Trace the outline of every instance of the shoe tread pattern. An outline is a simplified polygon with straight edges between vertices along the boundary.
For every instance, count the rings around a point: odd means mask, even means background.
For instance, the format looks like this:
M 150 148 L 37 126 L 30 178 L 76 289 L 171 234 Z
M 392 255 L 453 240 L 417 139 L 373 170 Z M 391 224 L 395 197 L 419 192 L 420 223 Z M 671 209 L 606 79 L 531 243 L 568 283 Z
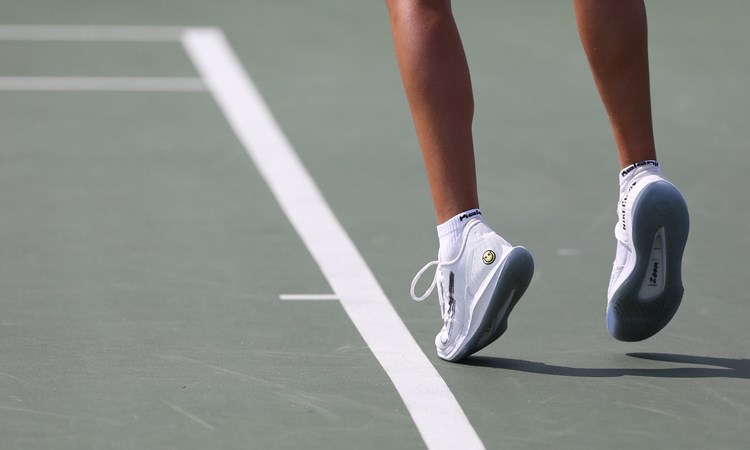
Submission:
M 665 181 L 660 181 L 652 184 L 644 189 L 633 208 L 632 238 L 636 253 L 636 264 L 632 272 L 613 295 L 607 309 L 607 326 L 611 335 L 618 340 L 632 342 L 647 339 L 663 329 L 672 319 L 680 305 L 684 291 L 681 274 L 682 257 L 689 231 L 689 215 L 684 199 L 677 189 L 671 184 Z M 664 242 L 666 254 L 665 289 L 655 298 L 643 299 L 637 295 L 644 279 L 648 274 L 650 256 L 655 235 L 661 227 L 664 231 Z

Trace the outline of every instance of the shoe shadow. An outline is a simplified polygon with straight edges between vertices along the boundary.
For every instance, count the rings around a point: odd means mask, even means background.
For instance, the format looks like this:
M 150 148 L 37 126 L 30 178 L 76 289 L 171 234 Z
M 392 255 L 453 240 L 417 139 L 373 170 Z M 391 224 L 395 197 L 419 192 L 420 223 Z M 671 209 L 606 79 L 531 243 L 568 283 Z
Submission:
M 462 365 L 487 367 L 531 373 L 557 376 L 603 378 L 628 376 L 670 378 L 725 378 L 750 379 L 750 359 L 735 359 L 659 353 L 627 353 L 630 357 L 654 361 L 682 364 L 688 364 L 701 367 L 650 368 L 578 368 L 544 364 L 544 363 L 508 358 L 480 356 L 470 356 L 458 363 Z

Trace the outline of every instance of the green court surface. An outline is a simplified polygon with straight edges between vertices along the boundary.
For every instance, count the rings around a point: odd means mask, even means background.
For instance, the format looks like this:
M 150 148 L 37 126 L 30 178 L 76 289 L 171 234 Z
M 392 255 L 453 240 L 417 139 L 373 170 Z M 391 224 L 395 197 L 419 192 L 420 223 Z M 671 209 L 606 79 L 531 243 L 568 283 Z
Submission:
M 617 343 L 605 332 L 604 313 L 612 257 L 618 167 L 609 128 L 586 65 L 569 2 L 487 1 L 453 2 L 473 75 L 477 108 L 475 125 L 480 193 L 484 218 L 511 242 L 526 246 L 536 258 L 533 283 L 512 316 L 506 336 L 460 365 L 436 357 L 433 340 L 441 324 L 436 298 L 419 304 L 409 299 L 409 284 L 416 271 L 436 255 L 435 225 L 428 189 L 393 54 L 384 2 L 331 0 L 111 1 L 0 0 L 0 407 L 0 449 L 417 449 L 421 448 L 560 449 L 745 449 L 750 447 L 750 281 L 747 258 L 750 247 L 748 128 L 750 97 L 750 3 L 738 1 L 665 1 L 648 3 L 654 119 L 663 172 L 684 191 L 691 212 L 691 232 L 683 268 L 686 293 L 677 317 L 658 335 L 641 343 Z M 202 70 L 182 33 L 195 28 L 221 30 L 345 233 L 328 236 L 325 219 L 297 186 L 306 186 L 296 171 L 266 173 L 260 160 L 274 162 L 281 152 L 253 159 L 227 108 L 244 102 L 213 59 Z M 381 321 L 380 293 L 358 277 L 368 270 L 417 345 L 379 345 L 398 335 L 392 321 Z M 430 383 L 442 383 L 461 414 L 432 407 L 445 397 L 428 395 Z M 349 236 L 367 270 L 335 259 Z M 279 196 L 282 190 L 299 201 L 301 226 Z M 282 300 L 289 294 L 325 296 L 316 300 Z M 247 131 L 251 141 L 273 127 L 263 126 Z M 466 442 L 465 446 L 444 439 L 453 432 Z M 221 72 L 213 85 L 205 71 Z

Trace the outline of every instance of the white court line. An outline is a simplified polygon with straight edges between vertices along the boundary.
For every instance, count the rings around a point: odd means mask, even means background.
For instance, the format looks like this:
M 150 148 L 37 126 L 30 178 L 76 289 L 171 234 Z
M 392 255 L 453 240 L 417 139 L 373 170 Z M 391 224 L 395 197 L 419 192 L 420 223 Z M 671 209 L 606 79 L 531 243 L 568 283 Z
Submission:
M 338 296 L 334 294 L 280 294 L 279 299 L 283 301 L 321 301 L 338 300 Z
M 215 29 L 190 29 L 184 35 L 182 40 L 187 52 L 212 93 L 234 131 L 274 194 L 276 199 L 317 263 L 351 320 L 395 386 L 428 448 L 433 449 L 468 449 L 485 448 L 449 388 L 417 344 L 396 312 L 356 247 L 333 213 L 270 112 L 222 33 Z
M 195 92 L 206 91 L 205 83 L 200 78 L 140 77 L 0 77 L 0 91 L 143 91 L 151 92 L 155 91 L 170 92 Z
M 185 29 L 181 27 L 125 26 L 79 26 L 73 25 L 69 26 L 43 25 L 0 25 L 0 40 L 5 41 L 87 41 L 100 42 L 104 41 L 125 42 L 179 42 L 181 36 Z

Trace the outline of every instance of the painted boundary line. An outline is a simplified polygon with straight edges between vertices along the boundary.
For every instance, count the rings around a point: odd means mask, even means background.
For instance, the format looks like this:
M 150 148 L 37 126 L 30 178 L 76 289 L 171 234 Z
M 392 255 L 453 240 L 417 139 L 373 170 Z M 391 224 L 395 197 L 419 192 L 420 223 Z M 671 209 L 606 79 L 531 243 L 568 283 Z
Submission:
M 221 31 L 216 29 L 188 29 L 181 38 L 185 49 L 224 113 L 230 125 L 269 186 L 283 210 L 317 263 L 353 323 L 396 387 L 428 449 L 468 449 L 485 448 L 451 391 L 419 347 L 396 312 L 364 260 L 328 205 L 269 110 Z
M 414 340 L 346 232 L 336 218 L 284 135 L 220 30 L 208 28 L 105 26 L 0 25 L 0 41 L 181 42 L 203 79 L 202 90 L 208 88 L 224 113 L 231 127 L 268 184 L 280 205 L 320 268 L 349 317 L 397 389 L 427 447 L 431 449 L 480 449 L 484 446 L 448 387 Z
M 126 92 L 203 92 L 208 89 L 200 78 L 160 77 L 0 77 L 0 91 L 103 91 Z
M 0 41 L 86 42 L 110 42 L 179 43 L 186 28 L 180 27 L 134 26 L 43 25 L 0 25 Z M 201 79 L 184 77 L 4 77 L 0 77 L 0 91 L 84 91 L 127 92 L 205 92 L 206 88 Z

